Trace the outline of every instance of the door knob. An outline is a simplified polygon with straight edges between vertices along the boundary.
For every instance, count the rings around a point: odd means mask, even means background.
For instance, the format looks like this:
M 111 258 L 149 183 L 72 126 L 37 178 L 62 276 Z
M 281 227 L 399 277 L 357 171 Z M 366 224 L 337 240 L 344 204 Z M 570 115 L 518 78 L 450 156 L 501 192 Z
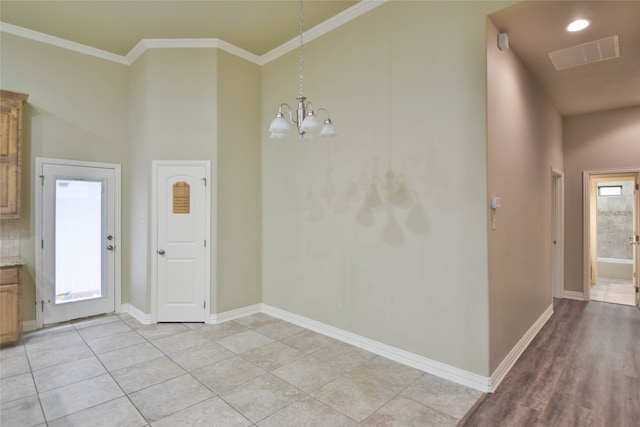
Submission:
M 114 250 L 114 246 L 112 245 L 108 245 L 107 248 L 107 250 L 112 251 Z
M 164 249 L 160 249 L 159 251 L 158 249 L 158 253 L 159 255 L 163 255 L 165 254 L 165 250 Z

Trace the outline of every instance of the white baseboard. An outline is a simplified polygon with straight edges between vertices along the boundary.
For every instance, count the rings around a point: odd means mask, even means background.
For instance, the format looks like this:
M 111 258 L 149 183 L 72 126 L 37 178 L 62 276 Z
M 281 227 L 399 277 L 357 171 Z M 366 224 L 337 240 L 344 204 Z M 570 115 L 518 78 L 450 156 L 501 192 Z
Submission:
M 288 312 L 262 303 L 261 312 L 333 338 L 355 346 L 403 364 L 477 390 L 484 392 L 490 391 L 490 378 L 473 373 L 415 354 L 358 335 L 311 319 Z
M 491 376 L 489 390 L 491 392 L 495 391 L 507 374 L 541 329 L 546 323 L 553 313 L 553 304 L 551 304 L 542 314 L 519 341 L 500 364 Z
M 37 328 L 38 330 L 36 320 L 30 320 L 28 321 L 23 321 L 23 332 L 27 332 L 36 330 Z
M 128 303 L 125 303 L 120 305 L 120 312 L 129 314 L 141 323 L 146 325 L 156 323 L 152 321 L 152 315 L 143 312 L 136 307 Z
M 205 323 L 210 324 L 217 324 L 260 312 L 261 307 L 260 303 L 255 305 L 244 307 L 217 314 L 210 314 L 206 320 L 205 318 Z M 143 324 L 150 324 L 155 323 L 152 319 L 152 315 L 143 312 L 134 306 L 128 303 L 123 303 L 120 307 L 119 313 L 127 313 Z
M 216 324 L 221 323 L 239 318 L 245 316 L 258 313 L 261 311 L 261 304 L 256 304 L 254 305 L 245 307 L 228 311 L 222 313 L 214 314 L 210 314 L 208 320 L 207 318 L 205 322 L 208 324 Z
M 583 301 L 585 300 L 583 292 L 569 291 L 564 291 L 563 297 L 566 299 L 570 299 Z
M 212 324 L 217 324 L 260 312 L 289 322 L 313 331 L 352 345 L 397 362 L 477 390 L 491 393 L 495 390 L 533 339 L 548 320 L 553 313 L 553 305 L 549 306 L 511 351 L 490 377 L 487 377 L 436 361 L 332 326 L 264 304 L 253 305 L 216 314 L 210 314 L 205 323 Z M 152 315 L 144 313 L 130 304 L 122 304 L 121 312 L 127 312 L 143 324 L 152 324 Z M 565 291 L 565 299 L 569 292 Z

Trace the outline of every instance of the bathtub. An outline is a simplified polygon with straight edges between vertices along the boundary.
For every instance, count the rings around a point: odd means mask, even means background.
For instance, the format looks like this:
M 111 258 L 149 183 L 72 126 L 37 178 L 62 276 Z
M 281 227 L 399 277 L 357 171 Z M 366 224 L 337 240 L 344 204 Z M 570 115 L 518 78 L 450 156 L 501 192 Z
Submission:
M 622 279 L 633 279 L 633 260 L 628 259 L 606 258 L 597 257 L 597 273 L 599 277 L 615 278 Z

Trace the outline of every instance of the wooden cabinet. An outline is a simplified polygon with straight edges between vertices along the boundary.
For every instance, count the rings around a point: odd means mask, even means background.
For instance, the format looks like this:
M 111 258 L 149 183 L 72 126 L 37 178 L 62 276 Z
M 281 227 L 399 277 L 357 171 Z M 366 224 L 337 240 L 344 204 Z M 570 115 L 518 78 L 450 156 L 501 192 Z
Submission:
M 4 267 L 0 268 L 0 344 L 8 343 L 20 340 L 22 336 L 22 315 L 21 266 L 12 266 L 10 267 Z
M 0 220 L 11 219 L 19 219 L 20 215 L 21 180 L 21 154 L 22 108 L 29 95 L 1 90 L 0 95 Z

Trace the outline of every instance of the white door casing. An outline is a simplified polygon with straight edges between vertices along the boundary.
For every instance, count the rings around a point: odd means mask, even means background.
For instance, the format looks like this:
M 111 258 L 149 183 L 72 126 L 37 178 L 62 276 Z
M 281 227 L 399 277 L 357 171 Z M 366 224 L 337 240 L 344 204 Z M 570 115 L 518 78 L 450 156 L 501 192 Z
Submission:
M 552 281 L 552 296 L 558 298 L 563 298 L 564 294 L 564 173 L 553 168 L 552 171 Z
M 584 171 L 583 178 L 583 300 L 591 300 L 590 292 L 592 277 L 596 275 L 596 239 L 595 235 L 597 215 L 596 209 L 597 183 L 601 181 L 617 181 L 623 179 L 633 179 L 635 183 L 633 202 L 633 235 L 630 241 L 633 245 L 633 283 L 636 288 L 635 301 L 640 308 L 640 298 L 638 292 L 640 285 L 640 245 L 639 239 L 640 223 L 640 197 L 639 192 L 636 188 L 640 180 L 640 169 L 624 169 L 618 170 Z
M 209 162 L 154 162 L 154 199 L 155 245 L 152 254 L 155 260 L 155 320 L 159 322 L 204 322 L 208 319 L 210 290 L 209 279 L 209 250 L 208 246 L 209 198 Z
M 633 275 L 635 290 L 635 301 L 636 305 L 640 310 L 640 172 L 635 175 L 633 206 L 633 236 L 631 236 L 631 242 L 633 245 Z
M 100 314 L 113 312 L 119 310 L 120 302 L 120 165 L 90 162 L 83 162 L 58 159 L 36 158 L 36 240 L 36 302 L 38 306 L 36 312 L 36 327 L 58 322 Z M 56 226 L 59 233 L 63 233 L 56 215 L 61 215 L 56 206 L 57 192 L 67 185 L 81 184 L 86 183 L 102 192 L 99 212 L 94 211 L 97 223 L 101 222 L 95 255 L 96 263 L 88 266 L 81 263 L 68 263 L 64 268 L 71 268 L 80 275 L 82 267 L 93 275 L 100 276 L 100 296 L 77 300 L 57 301 L 56 294 L 61 286 L 56 280 L 56 276 L 61 277 L 60 271 L 56 272 L 62 265 L 56 266 L 56 251 L 62 250 L 60 246 L 73 247 L 73 239 L 83 240 L 81 236 L 56 235 Z M 78 212 L 79 218 L 89 214 L 83 212 Z

